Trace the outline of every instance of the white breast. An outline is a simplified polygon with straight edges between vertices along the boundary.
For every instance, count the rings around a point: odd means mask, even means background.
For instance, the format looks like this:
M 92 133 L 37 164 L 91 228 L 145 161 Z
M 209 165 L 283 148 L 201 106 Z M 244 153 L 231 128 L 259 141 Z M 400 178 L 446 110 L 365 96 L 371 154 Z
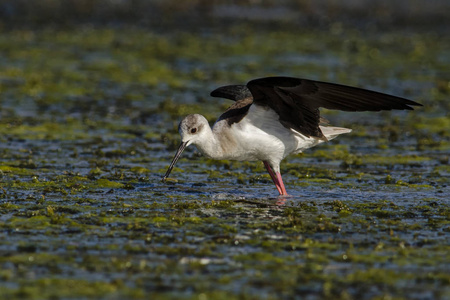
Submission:
M 278 115 L 272 110 L 256 105 L 252 105 L 246 117 L 238 123 L 232 124 L 230 130 L 236 141 L 238 141 L 232 155 L 234 159 L 243 160 L 271 160 L 275 159 L 280 161 L 286 156 L 295 150 L 298 144 L 295 136 L 293 132 L 283 126 L 278 120 Z

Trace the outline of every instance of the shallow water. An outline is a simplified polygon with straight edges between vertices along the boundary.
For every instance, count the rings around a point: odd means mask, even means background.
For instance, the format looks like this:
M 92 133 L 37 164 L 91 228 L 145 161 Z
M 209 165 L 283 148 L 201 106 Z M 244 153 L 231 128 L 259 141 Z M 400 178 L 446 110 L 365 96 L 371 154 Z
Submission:
M 225 28 L 217 35 L 189 32 L 160 34 L 144 28 L 81 27 L 76 29 L 14 30 L 0 33 L 3 57 L 0 61 L 1 113 L 0 134 L 0 220 L 0 294 L 6 299 L 30 298 L 93 299 L 105 298 L 232 299 L 326 298 L 333 299 L 444 299 L 450 297 L 449 216 L 450 173 L 449 160 L 449 40 L 431 33 L 403 31 L 373 32 L 370 36 L 351 28 L 342 28 L 340 32 L 291 30 L 284 31 L 254 30 L 249 26 Z M 291 156 L 280 166 L 290 197 L 280 198 L 261 162 L 211 161 L 200 156 L 194 148 L 186 150 L 167 183 L 160 182 L 179 143 L 177 128 L 179 120 L 188 113 L 202 113 L 212 122 L 231 102 L 208 98 L 209 91 L 220 85 L 244 83 L 250 79 L 274 74 L 312 78 L 372 88 L 413 99 L 425 105 L 413 111 L 358 114 L 323 112 L 333 125 L 354 128 L 353 132 L 297 156 Z

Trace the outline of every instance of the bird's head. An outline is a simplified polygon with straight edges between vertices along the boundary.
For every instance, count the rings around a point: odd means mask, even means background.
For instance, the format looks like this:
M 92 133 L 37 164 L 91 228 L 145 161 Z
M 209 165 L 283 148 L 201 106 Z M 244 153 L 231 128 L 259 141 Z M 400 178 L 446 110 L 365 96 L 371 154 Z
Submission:
M 165 181 L 167 177 L 168 177 L 174 166 L 180 157 L 185 148 L 191 144 L 195 144 L 201 141 L 206 132 L 205 128 L 209 127 L 208 121 L 202 115 L 196 114 L 192 114 L 185 117 L 180 123 L 178 129 L 181 136 L 181 143 L 167 171 L 162 180 Z
M 196 144 L 200 140 L 201 140 L 205 132 L 204 128 L 209 127 L 208 122 L 204 116 L 197 114 L 192 114 L 185 117 L 180 123 L 178 129 L 181 136 L 182 143 L 187 143 L 186 147 L 191 144 Z

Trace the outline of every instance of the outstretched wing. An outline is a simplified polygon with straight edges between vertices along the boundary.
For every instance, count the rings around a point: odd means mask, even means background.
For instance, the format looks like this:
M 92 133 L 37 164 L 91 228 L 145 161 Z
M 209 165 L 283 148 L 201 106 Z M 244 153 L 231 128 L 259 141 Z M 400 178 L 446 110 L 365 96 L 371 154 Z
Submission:
M 258 105 L 267 106 L 274 110 L 279 116 L 279 120 L 285 127 L 293 129 L 307 136 L 312 136 L 322 138 L 324 137 L 320 129 L 319 124 L 321 120 L 319 109 L 320 107 L 337 110 L 348 111 L 372 111 L 391 110 L 395 109 L 402 110 L 412 110 L 412 106 L 420 106 L 422 105 L 410 100 L 398 97 L 364 89 L 342 85 L 311 80 L 288 77 L 268 77 L 250 81 L 247 86 L 253 97 L 253 104 Z
M 229 85 L 227 86 L 223 86 L 218 88 L 211 92 L 211 97 L 216 97 L 228 99 L 236 101 L 242 100 L 248 98 L 252 98 L 252 95 L 250 91 L 247 87 L 246 85 Z
M 237 101 L 232 105 L 221 115 L 217 121 L 226 120 L 229 125 L 236 123 L 242 120 L 247 114 L 249 109 L 253 102 L 253 97 L 249 89 L 244 85 L 229 85 L 220 87 L 211 92 L 210 96 L 224 98 Z

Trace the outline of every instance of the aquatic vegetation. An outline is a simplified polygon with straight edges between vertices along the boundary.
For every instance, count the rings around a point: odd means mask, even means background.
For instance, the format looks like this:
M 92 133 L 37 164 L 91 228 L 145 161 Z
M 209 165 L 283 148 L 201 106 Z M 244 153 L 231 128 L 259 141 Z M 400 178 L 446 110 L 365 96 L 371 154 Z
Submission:
M 337 23 L 333 28 L 307 31 L 280 26 L 258 30 L 246 22 L 208 33 L 197 29 L 168 32 L 135 26 L 91 26 L 0 30 L 0 89 L 0 221 L 0 295 L 7 299 L 74 298 L 250 299 L 311 298 L 340 299 L 446 299 L 449 295 L 449 169 L 449 78 L 435 75 L 448 69 L 449 40 L 434 34 L 375 30 L 372 35 Z M 200 112 L 211 122 L 232 102 L 208 98 L 209 91 L 221 84 L 244 83 L 251 78 L 276 74 L 327 80 L 377 89 L 413 99 L 426 105 L 412 112 L 389 112 L 372 115 L 323 112 L 333 125 L 351 127 L 355 131 L 300 155 L 288 158 L 281 168 L 291 195 L 282 206 L 278 205 L 269 178 L 260 162 L 216 161 L 200 157 L 195 149 L 188 149 L 166 184 L 159 182 L 179 142 L 177 125 L 185 114 Z

